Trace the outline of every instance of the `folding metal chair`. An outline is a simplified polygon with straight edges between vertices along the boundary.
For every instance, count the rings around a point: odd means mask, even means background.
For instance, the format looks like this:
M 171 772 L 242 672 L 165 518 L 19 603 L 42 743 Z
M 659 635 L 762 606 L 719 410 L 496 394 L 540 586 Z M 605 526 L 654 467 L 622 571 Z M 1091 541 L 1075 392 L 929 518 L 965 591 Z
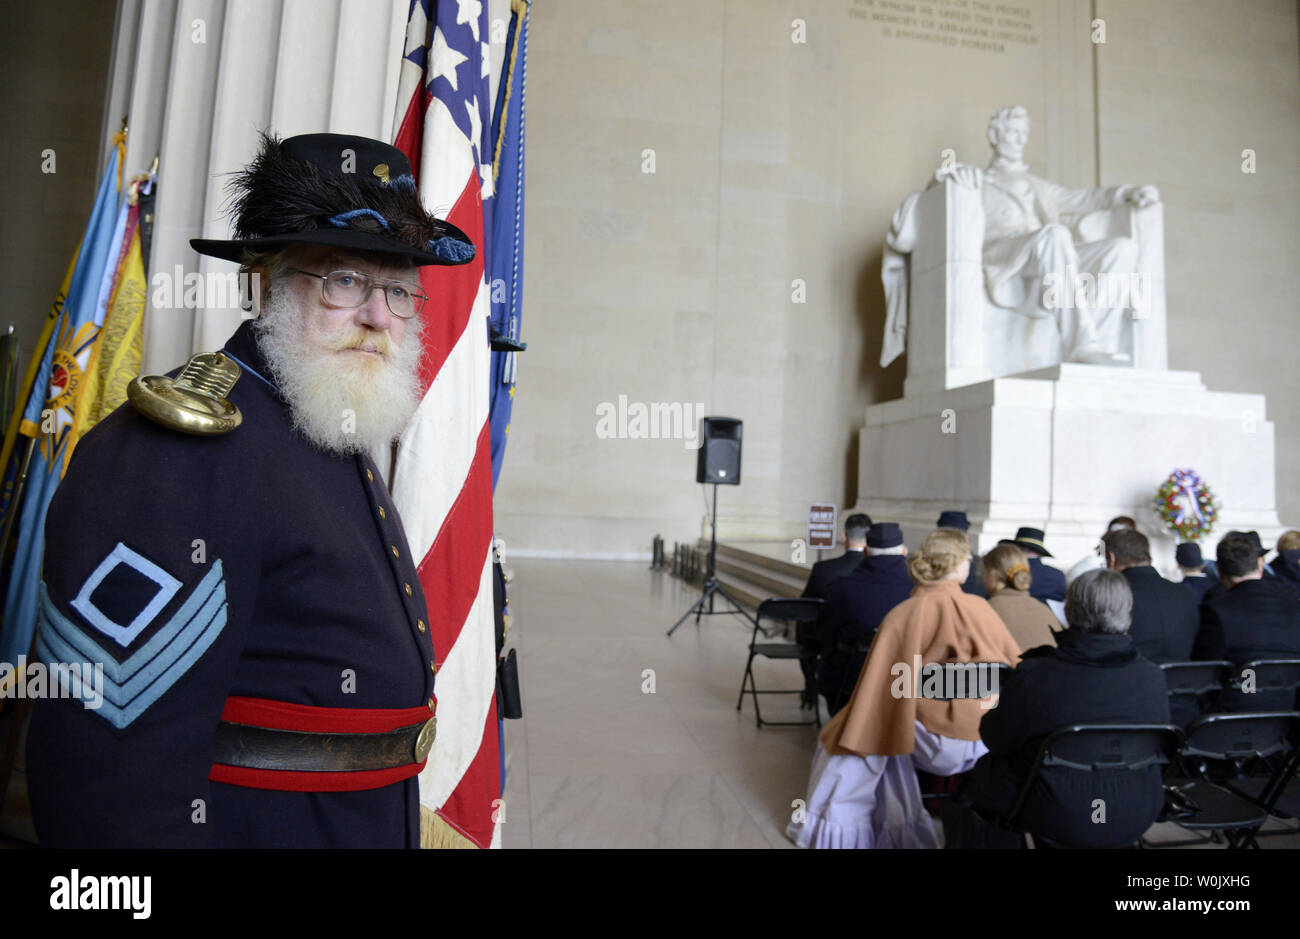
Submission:
M 1220 704 L 1222 711 L 1284 711 L 1298 708 L 1297 691 L 1300 687 L 1300 659 L 1253 660 L 1230 670 Z
M 1216 714 L 1203 716 L 1188 727 L 1178 760 L 1184 775 L 1166 779 L 1167 809 L 1163 818 L 1191 831 L 1210 831 L 1212 841 L 1223 837 L 1229 848 L 1258 847 L 1255 834 L 1266 821 L 1287 780 L 1283 772 L 1288 764 L 1300 723 L 1300 713 L 1293 711 Z M 1278 770 L 1276 792 L 1271 779 L 1266 791 L 1270 797 L 1268 804 L 1243 792 L 1233 784 L 1221 785 L 1210 781 L 1205 760 L 1225 761 L 1233 764 L 1239 775 L 1244 762 L 1282 754 L 1282 768 Z M 1203 839 L 1177 844 L 1200 843 Z
M 1103 724 L 1081 723 L 1064 727 L 1049 734 L 1040 746 L 1034 762 L 1020 789 L 1012 810 L 1006 818 L 997 820 L 1002 826 L 1029 836 L 1031 843 L 1049 847 L 1081 847 L 1045 837 L 1020 825 L 1019 818 L 1045 767 L 1062 767 L 1081 772 L 1092 772 L 1121 769 L 1137 772 L 1154 765 L 1166 765 L 1177 759 L 1183 738 L 1180 729 L 1174 725 L 1148 724 Z M 1116 847 L 1126 844 L 1137 844 L 1140 833 L 1132 839 L 1117 839 Z M 1152 818 L 1146 827 L 1158 819 Z
M 1172 722 L 1181 727 L 1189 725 L 1205 711 L 1212 708 L 1214 701 L 1222 690 L 1233 667 L 1230 661 L 1210 661 L 1159 663 L 1167 684 Z
M 749 654 L 736 709 L 741 710 L 747 687 L 753 698 L 758 726 L 795 726 L 814 725 L 820 728 L 820 707 L 815 695 L 813 699 L 813 721 L 776 722 L 762 720 L 758 698 L 759 694 L 792 694 L 803 695 L 805 688 L 793 689 L 758 689 L 753 672 L 753 662 L 756 657 L 778 660 L 813 660 L 817 652 L 795 642 L 760 642 L 760 632 L 766 638 L 768 634 L 760 626 L 764 618 L 775 622 L 814 623 L 824 602 L 821 598 L 771 598 L 761 602 L 757 610 L 749 650 Z

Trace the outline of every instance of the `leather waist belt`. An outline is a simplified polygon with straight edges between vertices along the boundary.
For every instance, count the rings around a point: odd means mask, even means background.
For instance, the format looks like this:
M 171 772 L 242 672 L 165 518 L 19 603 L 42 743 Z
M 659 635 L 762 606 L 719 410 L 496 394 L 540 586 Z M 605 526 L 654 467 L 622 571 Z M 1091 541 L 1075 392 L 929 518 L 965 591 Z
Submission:
M 254 788 L 297 791 L 354 791 L 376 788 L 416 776 L 423 767 L 436 734 L 436 718 L 430 715 L 435 705 L 403 709 L 358 709 L 313 707 L 263 699 L 230 697 L 213 738 L 213 764 L 210 780 Z

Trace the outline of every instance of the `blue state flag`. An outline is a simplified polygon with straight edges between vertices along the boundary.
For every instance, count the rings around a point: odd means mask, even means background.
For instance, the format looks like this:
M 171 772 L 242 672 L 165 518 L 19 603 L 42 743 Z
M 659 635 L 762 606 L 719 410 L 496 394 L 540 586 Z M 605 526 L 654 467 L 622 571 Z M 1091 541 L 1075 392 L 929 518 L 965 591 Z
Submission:
M 113 237 L 119 213 L 118 169 L 122 154 L 121 147 L 114 147 L 99 189 L 58 326 L 46 350 L 23 416 L 23 432 L 36 439 L 18 526 L 18 543 L 5 601 L 4 617 L 0 624 L 0 662 L 14 663 L 29 651 L 37 619 L 37 601 L 44 545 L 44 525 L 49 504 L 64 470 L 84 374 L 98 330 L 95 320 L 106 269 L 116 261 L 116 248 Z
M 494 194 L 487 259 L 491 305 L 490 334 L 517 341 L 520 337 L 523 282 L 524 155 L 525 86 L 529 3 L 524 0 L 511 0 L 512 13 L 497 104 L 492 118 Z M 491 356 L 489 431 L 493 486 L 497 483 L 505 449 L 515 389 L 517 352 L 494 350 Z

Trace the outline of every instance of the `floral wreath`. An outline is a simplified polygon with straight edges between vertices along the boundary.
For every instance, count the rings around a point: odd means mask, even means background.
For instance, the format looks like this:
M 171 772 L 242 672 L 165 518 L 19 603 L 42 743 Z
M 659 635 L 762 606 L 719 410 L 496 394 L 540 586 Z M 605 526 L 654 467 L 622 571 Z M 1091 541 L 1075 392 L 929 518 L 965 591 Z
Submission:
M 1158 489 L 1154 501 L 1155 512 L 1168 527 L 1185 541 L 1196 541 L 1210 532 L 1217 519 L 1218 505 L 1212 492 L 1194 470 L 1175 469 Z

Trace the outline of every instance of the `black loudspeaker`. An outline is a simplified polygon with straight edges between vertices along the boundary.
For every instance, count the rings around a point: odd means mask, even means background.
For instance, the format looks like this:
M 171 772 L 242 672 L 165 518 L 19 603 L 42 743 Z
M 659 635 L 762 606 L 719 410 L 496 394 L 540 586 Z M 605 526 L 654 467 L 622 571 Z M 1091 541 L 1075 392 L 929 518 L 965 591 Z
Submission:
M 697 460 L 697 482 L 736 485 L 740 483 L 741 469 L 742 420 L 719 417 L 705 417 L 702 421 L 700 445 Z

